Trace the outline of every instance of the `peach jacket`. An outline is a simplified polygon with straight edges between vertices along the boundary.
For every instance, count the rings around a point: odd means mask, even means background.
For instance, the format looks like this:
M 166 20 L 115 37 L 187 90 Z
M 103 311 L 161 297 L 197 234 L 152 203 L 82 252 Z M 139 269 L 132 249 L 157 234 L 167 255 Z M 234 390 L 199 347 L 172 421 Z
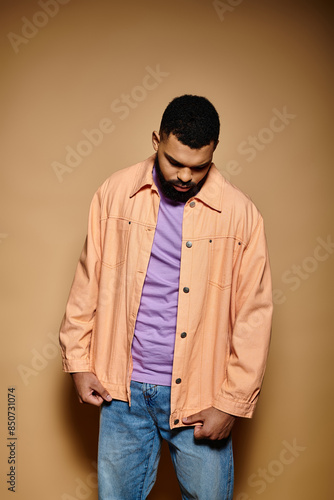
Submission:
M 236 416 L 251 417 L 255 408 L 264 375 L 270 339 L 272 311 L 272 291 L 270 271 L 262 216 L 248 197 L 222 177 L 216 167 L 212 165 L 206 181 L 198 194 L 185 203 L 183 221 L 179 296 L 172 379 L 170 428 L 182 426 L 182 418 L 212 406 Z M 94 372 L 113 398 L 131 402 L 130 384 L 132 370 L 131 345 L 143 286 L 152 246 L 159 208 L 159 196 L 152 174 L 155 154 L 145 161 L 116 172 L 107 179 L 97 191 L 91 203 L 87 238 L 76 271 L 60 332 L 60 339 L 64 372 Z

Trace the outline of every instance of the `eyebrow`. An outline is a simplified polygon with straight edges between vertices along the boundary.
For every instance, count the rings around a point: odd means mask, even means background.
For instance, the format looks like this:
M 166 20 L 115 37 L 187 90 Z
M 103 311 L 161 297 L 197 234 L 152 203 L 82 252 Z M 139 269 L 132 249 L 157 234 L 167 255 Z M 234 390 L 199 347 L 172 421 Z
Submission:
M 173 162 L 177 165 L 183 167 L 185 166 L 179 162 L 171 156 L 165 152 L 164 153 L 165 157 L 169 160 Z M 212 160 L 209 161 L 199 165 L 196 165 L 189 168 L 204 168 L 208 166 L 212 163 Z

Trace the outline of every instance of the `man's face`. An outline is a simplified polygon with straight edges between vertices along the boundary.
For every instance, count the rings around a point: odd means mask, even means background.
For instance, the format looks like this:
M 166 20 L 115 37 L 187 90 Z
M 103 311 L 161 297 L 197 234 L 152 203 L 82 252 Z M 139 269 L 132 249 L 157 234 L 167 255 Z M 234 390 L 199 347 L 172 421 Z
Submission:
M 157 171 L 163 193 L 168 197 L 176 201 L 180 201 L 185 202 L 199 191 L 205 180 L 205 177 L 211 167 L 213 154 L 216 146 L 213 141 L 210 144 L 199 149 L 193 149 L 183 144 L 171 133 L 167 138 L 164 134 L 161 138 L 157 132 L 153 132 L 152 137 L 153 146 L 157 154 L 157 159 L 156 163 Z

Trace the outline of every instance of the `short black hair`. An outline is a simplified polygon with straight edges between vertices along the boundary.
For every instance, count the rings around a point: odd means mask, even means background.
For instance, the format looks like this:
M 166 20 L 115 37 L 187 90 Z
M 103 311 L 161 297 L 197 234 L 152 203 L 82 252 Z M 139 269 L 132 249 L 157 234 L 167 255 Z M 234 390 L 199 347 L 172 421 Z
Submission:
M 220 127 L 219 115 L 210 101 L 206 98 L 201 96 L 185 94 L 179 97 L 174 98 L 168 105 L 163 114 L 160 126 L 160 137 L 163 133 L 168 137 L 171 133 L 175 135 L 179 141 L 193 149 L 199 149 L 209 144 L 214 141 L 215 146 L 218 142 Z

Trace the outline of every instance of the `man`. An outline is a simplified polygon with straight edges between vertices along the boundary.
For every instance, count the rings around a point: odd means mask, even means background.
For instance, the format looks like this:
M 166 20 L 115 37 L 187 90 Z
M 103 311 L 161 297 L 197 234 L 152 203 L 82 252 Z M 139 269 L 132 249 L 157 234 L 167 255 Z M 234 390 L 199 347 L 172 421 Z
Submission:
M 163 439 L 168 443 L 183 499 L 216 500 L 231 499 L 233 494 L 233 462 L 231 432 L 236 417 L 252 417 L 261 386 L 269 345 L 272 309 L 270 272 L 262 217 L 250 199 L 223 178 L 212 162 L 219 135 L 219 117 L 213 105 L 204 97 L 186 95 L 173 99 L 164 112 L 159 131 L 152 134 L 154 154 L 145 161 L 115 173 L 99 188 L 92 201 L 86 242 L 76 272 L 60 333 L 64 370 L 72 374 L 80 402 L 101 406 L 98 467 L 100 500 L 146 498 L 154 483 Z

